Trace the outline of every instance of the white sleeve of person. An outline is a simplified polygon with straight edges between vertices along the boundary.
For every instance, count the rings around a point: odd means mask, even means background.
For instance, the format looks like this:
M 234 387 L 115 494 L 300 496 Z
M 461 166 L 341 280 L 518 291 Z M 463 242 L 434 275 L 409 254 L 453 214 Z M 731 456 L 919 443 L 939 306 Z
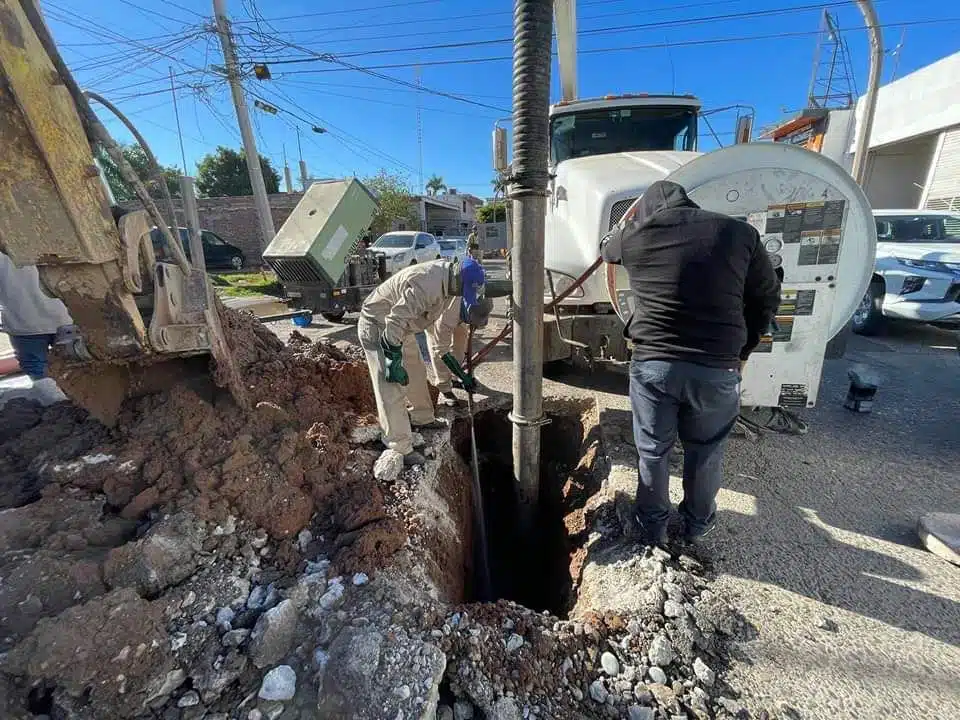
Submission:
M 7 255 L 0 253 L 0 329 L 10 334 L 19 335 L 32 335 L 55 334 L 60 327 L 74 324 L 65 306 L 59 299 L 48 296 L 41 287 L 37 267 L 32 265 L 17 267 Z
M 447 274 L 447 267 L 438 264 L 435 268 L 424 265 L 424 269 L 410 274 L 405 284 L 402 295 L 391 308 L 385 319 L 384 337 L 392 345 L 400 345 L 405 337 L 425 329 L 423 321 L 435 312 L 439 314 L 440 306 L 445 305 L 448 299 L 446 295 L 443 282 Z

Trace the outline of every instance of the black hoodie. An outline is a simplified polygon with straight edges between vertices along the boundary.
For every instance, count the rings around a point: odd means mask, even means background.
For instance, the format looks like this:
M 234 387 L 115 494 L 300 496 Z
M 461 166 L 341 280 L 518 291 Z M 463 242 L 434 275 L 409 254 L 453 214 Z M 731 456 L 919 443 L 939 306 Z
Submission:
M 714 367 L 734 368 L 750 354 L 773 319 L 780 302 L 780 284 L 757 231 L 748 223 L 702 209 L 687 197 L 684 187 L 665 180 L 653 183 L 643 195 L 636 215 L 609 234 L 603 241 L 601 251 L 605 262 L 622 264 L 628 273 L 635 306 L 626 324 L 625 336 L 633 341 L 633 359 L 681 360 Z

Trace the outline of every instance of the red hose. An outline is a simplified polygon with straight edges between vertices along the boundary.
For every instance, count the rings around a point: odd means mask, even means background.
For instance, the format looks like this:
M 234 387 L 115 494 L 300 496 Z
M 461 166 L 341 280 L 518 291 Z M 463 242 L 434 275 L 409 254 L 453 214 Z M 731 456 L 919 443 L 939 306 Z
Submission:
M 574 283 L 565 290 L 558 296 L 544 307 L 544 312 L 549 312 L 561 302 L 580 287 L 600 266 L 603 262 L 602 258 L 598 257 L 590 267 L 580 276 L 576 279 Z M 476 368 L 493 349 L 498 344 L 512 332 L 512 323 L 508 323 L 497 336 L 477 352 L 469 361 L 468 367 Z

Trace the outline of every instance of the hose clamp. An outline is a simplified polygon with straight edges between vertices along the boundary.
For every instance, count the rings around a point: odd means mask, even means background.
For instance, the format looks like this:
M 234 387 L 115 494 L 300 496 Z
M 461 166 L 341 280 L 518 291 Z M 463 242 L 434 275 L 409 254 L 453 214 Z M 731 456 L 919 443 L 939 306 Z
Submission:
M 512 411 L 508 413 L 508 419 L 515 425 L 533 427 L 541 427 L 549 424 L 553 421 L 548 417 L 542 414 L 536 418 L 528 418 L 515 414 Z

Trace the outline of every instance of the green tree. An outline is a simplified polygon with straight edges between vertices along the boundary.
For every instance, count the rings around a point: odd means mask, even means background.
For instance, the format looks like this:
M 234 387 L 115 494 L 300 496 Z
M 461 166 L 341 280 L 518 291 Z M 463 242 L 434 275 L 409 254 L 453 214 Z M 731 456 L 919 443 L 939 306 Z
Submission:
M 395 222 L 400 221 L 415 225 L 419 222 L 412 201 L 412 193 L 407 182 L 401 176 L 389 174 L 385 170 L 381 170 L 377 175 L 364 179 L 364 183 L 378 199 L 379 206 L 374 216 L 369 232 L 375 237 L 391 230 Z
M 425 186 L 427 194 L 434 196 L 439 194 L 447 189 L 442 177 L 437 175 L 432 175 L 428 180 Z
M 125 202 L 136 199 L 133 188 L 124 181 L 116 165 L 103 148 L 98 148 L 96 156 L 101 165 L 108 184 L 117 202 Z M 139 144 L 121 145 L 121 152 L 143 182 L 154 199 L 162 199 L 162 194 L 160 189 L 153 180 L 146 154 Z M 181 172 L 178 167 L 161 165 L 160 169 L 172 197 L 179 197 L 179 177 Z
M 477 208 L 477 223 L 483 223 L 506 222 L 506 207 L 504 201 L 497 201 L 492 203 L 487 203 Z
M 214 153 L 206 155 L 198 164 L 196 185 L 199 194 L 204 197 L 248 196 L 253 194 L 248 172 L 246 159 L 242 151 L 238 151 L 219 145 Z M 279 191 L 280 177 L 267 158 L 261 155 L 260 164 L 267 193 L 275 193 Z

